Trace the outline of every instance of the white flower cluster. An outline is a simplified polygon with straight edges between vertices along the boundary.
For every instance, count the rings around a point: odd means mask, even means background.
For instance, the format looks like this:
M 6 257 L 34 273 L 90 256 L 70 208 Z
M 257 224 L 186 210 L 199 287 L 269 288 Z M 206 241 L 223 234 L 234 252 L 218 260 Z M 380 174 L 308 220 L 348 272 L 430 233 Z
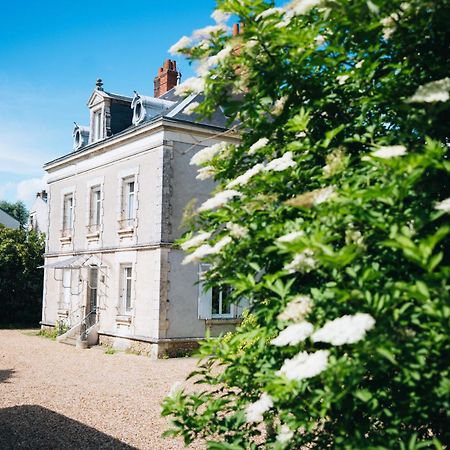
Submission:
M 180 50 L 186 48 L 191 45 L 192 41 L 192 39 L 186 36 L 182 36 L 178 41 L 169 48 L 169 53 L 173 55 L 177 55 L 180 54 Z
M 210 166 L 206 166 L 201 168 L 200 168 L 196 177 L 196 179 L 201 180 L 205 180 L 210 178 L 215 175 L 215 171 L 214 167 Z
M 294 167 L 298 164 L 292 159 L 293 154 L 291 151 L 287 151 L 282 157 L 275 159 L 271 161 L 265 166 L 265 170 L 268 171 L 283 171 L 290 167 Z
M 273 7 L 265 10 L 256 16 L 255 19 L 256 21 L 267 18 L 268 17 L 278 13 L 278 14 L 283 12 L 283 9 L 280 7 Z
M 182 382 L 178 381 L 174 383 L 173 383 L 168 394 L 168 397 L 173 398 L 174 398 L 181 392 L 183 387 Z
M 195 165 L 199 166 L 210 161 L 212 158 L 225 149 L 227 145 L 226 142 L 221 142 L 212 146 L 206 147 L 202 149 L 193 156 L 190 161 L 190 165 Z
M 335 191 L 333 186 L 328 186 L 328 187 L 320 189 L 317 191 L 315 196 L 314 197 L 313 203 L 314 205 L 318 205 L 327 201 L 332 197 L 335 192 Z
M 285 17 L 290 17 L 298 15 L 303 15 L 309 12 L 313 8 L 323 2 L 320 0 L 294 0 L 285 7 L 286 11 Z
M 281 243 L 290 243 L 295 241 L 299 238 L 304 236 L 304 232 L 301 230 L 297 231 L 291 232 L 285 235 L 278 237 L 276 240 Z
M 259 150 L 264 147 L 268 144 L 269 140 L 268 138 L 260 138 L 260 139 L 250 146 L 248 153 L 251 155 L 255 153 Z
M 277 442 L 281 444 L 285 444 L 289 442 L 293 437 L 294 436 L 294 432 L 290 429 L 288 425 L 285 424 L 281 425 L 281 426 L 276 438 Z
M 202 232 L 194 236 L 190 239 L 182 243 L 181 246 L 182 250 L 186 251 L 188 249 L 194 247 L 196 247 L 201 244 L 206 240 L 209 239 L 212 233 L 210 232 Z
M 315 37 L 314 42 L 319 47 L 323 45 L 326 41 L 325 37 L 322 35 L 320 34 Z
M 345 230 L 345 240 L 346 244 L 353 244 L 361 247 L 364 246 L 364 238 L 362 234 L 359 230 L 355 230 L 353 227 L 349 227 L 349 228 Z
M 212 246 L 208 244 L 204 244 L 199 247 L 192 253 L 188 255 L 183 259 L 182 264 L 185 265 L 192 262 L 198 262 L 202 260 L 206 256 L 217 254 L 227 245 L 233 240 L 230 236 L 225 236 L 219 240 L 216 244 Z
M 243 186 L 247 184 L 254 176 L 263 171 L 281 171 L 285 170 L 290 167 L 296 167 L 296 162 L 292 158 L 292 152 L 287 152 L 281 157 L 273 160 L 266 164 L 262 163 L 259 163 L 254 166 L 235 179 L 229 182 L 226 186 L 227 190 L 228 189 L 238 186 Z
M 444 200 L 435 204 L 435 209 L 440 211 L 444 211 L 446 213 L 450 213 L 450 198 L 448 198 Z
M 450 77 L 445 78 L 440 80 L 430 82 L 424 85 L 419 87 L 416 91 L 413 96 L 406 100 L 406 102 L 411 103 L 426 103 L 445 102 L 449 100 L 450 96 Z
M 199 103 L 194 101 L 195 102 L 192 102 L 183 109 L 183 113 L 189 115 L 190 115 L 195 112 L 195 110 L 199 105 Z
M 340 346 L 346 344 L 356 343 L 365 337 L 367 331 L 373 328 L 375 324 L 375 320 L 371 315 L 363 313 L 358 313 L 354 315 L 345 315 L 339 318 L 326 322 L 324 326 L 312 334 L 311 338 L 313 342 L 320 342 L 329 343 L 335 346 Z
M 290 325 L 279 333 L 277 337 L 271 340 L 271 344 L 278 347 L 290 345 L 296 345 L 306 339 L 313 333 L 314 329 L 312 324 L 303 320 L 302 322 Z
M 396 12 L 391 13 L 388 17 L 383 18 L 381 21 L 383 28 L 383 37 L 387 40 L 391 38 L 397 27 L 397 24 L 400 20 L 404 14 L 410 7 L 409 3 L 404 2 L 400 5 L 400 9 Z
M 180 84 L 175 87 L 175 94 L 179 96 L 185 96 L 190 93 L 199 93 L 204 90 L 205 82 L 204 78 L 196 77 L 190 77 Z
M 293 274 L 296 271 L 303 273 L 307 273 L 316 267 L 316 261 L 314 257 L 314 252 L 310 249 L 306 249 L 300 253 L 296 254 L 292 262 L 284 266 L 284 270 L 286 270 Z
M 295 321 L 299 322 L 303 320 L 310 313 L 312 309 L 312 300 L 309 296 L 305 295 L 300 295 L 291 300 L 287 305 L 284 311 L 278 315 L 277 319 L 281 321 Z
M 233 187 L 246 185 L 250 180 L 252 177 L 264 170 L 264 164 L 256 164 L 256 165 L 249 169 L 243 174 L 239 176 L 238 177 L 227 184 L 227 189 L 233 188 Z
M 223 23 L 219 23 L 215 25 L 210 25 L 200 29 L 195 30 L 191 36 L 195 39 L 209 39 L 212 33 L 213 34 L 221 31 L 225 32 L 229 31 L 229 27 L 228 27 Z
M 246 422 L 248 423 L 259 422 L 263 421 L 263 414 L 273 407 L 273 401 L 271 397 L 267 393 L 263 392 L 259 399 L 255 402 L 248 405 L 245 409 Z
M 345 160 L 345 155 L 342 149 L 336 149 L 331 153 L 327 156 L 326 160 L 327 164 L 323 167 L 323 171 L 324 175 L 328 177 L 332 176 L 341 170 L 344 166 Z
M 346 83 L 346 82 L 350 77 L 351 76 L 346 74 L 344 75 L 340 75 L 336 77 L 336 81 L 337 80 L 339 85 L 342 85 Z
M 280 116 L 283 111 L 288 98 L 288 96 L 284 96 L 279 99 L 275 101 L 274 105 L 271 111 L 271 114 L 275 116 Z
M 385 159 L 389 159 L 391 158 L 406 155 L 407 151 L 406 147 L 402 145 L 395 145 L 391 146 L 382 146 L 377 150 L 371 153 L 370 156 Z M 362 158 L 367 160 L 367 157 Z
M 211 14 L 211 18 L 215 20 L 217 24 L 225 23 L 228 21 L 231 15 L 232 14 L 223 11 L 219 9 L 217 9 Z
M 226 204 L 230 200 L 235 197 L 242 197 L 243 194 L 235 190 L 226 190 L 220 192 L 216 194 L 211 198 L 207 200 L 199 207 L 198 211 L 200 212 L 209 210 L 217 208 L 222 206 Z
M 230 235 L 236 238 L 241 238 L 247 235 L 248 234 L 248 230 L 247 228 L 235 223 L 229 222 L 226 225 L 227 229 L 230 231 Z
M 299 353 L 291 359 L 285 360 L 280 370 L 276 372 L 276 375 L 281 376 L 285 376 L 290 380 L 300 380 L 314 377 L 327 368 L 328 362 L 329 351 L 325 350 L 319 350 L 313 353 L 301 352 Z

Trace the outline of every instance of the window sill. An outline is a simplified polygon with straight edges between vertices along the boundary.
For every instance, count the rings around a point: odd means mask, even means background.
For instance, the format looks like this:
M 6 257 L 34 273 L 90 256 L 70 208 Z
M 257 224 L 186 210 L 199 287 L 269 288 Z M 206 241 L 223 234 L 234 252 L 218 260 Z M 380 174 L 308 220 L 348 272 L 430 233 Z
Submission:
M 128 227 L 130 228 L 126 228 L 120 229 L 118 230 L 118 234 L 121 238 L 124 237 L 131 237 L 134 233 L 134 228 L 132 227 Z
M 63 244 L 68 244 L 72 242 L 72 236 L 62 236 L 64 237 L 60 237 L 60 243 Z
M 59 315 L 57 316 L 63 316 L 68 317 L 69 313 L 69 310 L 64 308 L 58 308 L 57 314 Z
M 228 318 L 225 317 L 221 318 L 216 318 L 206 319 L 205 321 L 206 325 L 220 325 L 224 324 L 228 325 L 233 324 L 239 324 L 243 321 L 242 320 L 241 318 L 234 318 L 232 317 Z
M 125 324 L 129 325 L 130 324 L 132 320 L 132 316 L 130 315 L 122 314 L 118 314 L 116 317 L 116 322 L 120 324 Z
M 90 233 L 86 235 L 87 240 L 90 241 L 98 241 L 100 237 L 100 233 L 98 231 L 96 232 Z

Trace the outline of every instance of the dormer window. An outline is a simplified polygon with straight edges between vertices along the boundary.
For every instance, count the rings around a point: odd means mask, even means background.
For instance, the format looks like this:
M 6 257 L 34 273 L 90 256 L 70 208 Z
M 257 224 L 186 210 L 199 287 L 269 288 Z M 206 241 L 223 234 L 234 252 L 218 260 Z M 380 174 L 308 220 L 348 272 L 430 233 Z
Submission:
M 93 112 L 93 142 L 95 142 L 103 138 L 103 129 L 102 116 L 102 112 L 103 111 L 100 110 Z
M 131 105 L 133 112 L 132 123 L 136 125 L 162 114 L 174 106 L 176 102 L 150 97 L 142 96 L 135 92 Z
M 81 126 L 76 123 L 75 124 L 75 125 L 73 133 L 73 148 L 75 151 L 80 149 L 84 146 L 88 144 L 89 138 L 89 127 Z

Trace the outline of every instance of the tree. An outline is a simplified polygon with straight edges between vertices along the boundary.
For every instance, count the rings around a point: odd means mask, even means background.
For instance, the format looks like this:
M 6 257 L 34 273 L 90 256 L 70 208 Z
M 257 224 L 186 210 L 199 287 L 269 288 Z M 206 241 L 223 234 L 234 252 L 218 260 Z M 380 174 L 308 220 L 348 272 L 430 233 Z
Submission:
M 173 417 L 172 434 L 181 434 L 187 443 L 198 437 L 207 439 L 209 449 L 303 448 L 366 449 L 443 448 L 450 440 L 449 423 L 450 391 L 448 361 L 450 355 L 448 278 L 450 273 L 448 243 L 449 183 L 448 136 L 450 84 L 446 54 L 450 45 L 448 23 L 450 1 L 345 0 L 338 2 L 314 0 L 295 0 L 280 8 L 260 0 L 222 0 L 214 16 L 219 24 L 197 31 L 171 48 L 198 62 L 198 78 L 188 80 L 176 90 L 180 93 L 204 90 L 206 100 L 194 110 L 207 116 L 220 106 L 243 137 L 240 146 L 219 145 L 199 151 L 191 161 L 200 166 L 199 177 L 214 176 L 219 186 L 213 197 L 201 206 L 182 245 L 189 253 L 185 262 L 208 262 L 213 265 L 206 275 L 208 286 L 232 285 L 235 301 L 242 297 L 251 299 L 250 315 L 230 338 L 208 340 L 199 348 L 202 361 L 193 377 L 206 387 L 203 392 L 190 394 L 177 387 L 164 402 L 163 414 Z M 228 12 L 237 16 L 243 25 L 241 34 L 230 36 L 225 24 Z
M 25 205 L 22 201 L 18 201 L 14 203 L 3 200 L 0 203 L 0 209 L 7 213 L 14 218 L 19 222 L 23 229 L 28 221 L 29 213 L 25 206 Z
M 1 325 L 37 325 L 41 316 L 42 304 L 43 272 L 38 267 L 44 263 L 44 237 L 32 231 L 28 233 L 21 229 L 15 230 L 0 226 L 0 302 L 2 314 L 0 320 Z

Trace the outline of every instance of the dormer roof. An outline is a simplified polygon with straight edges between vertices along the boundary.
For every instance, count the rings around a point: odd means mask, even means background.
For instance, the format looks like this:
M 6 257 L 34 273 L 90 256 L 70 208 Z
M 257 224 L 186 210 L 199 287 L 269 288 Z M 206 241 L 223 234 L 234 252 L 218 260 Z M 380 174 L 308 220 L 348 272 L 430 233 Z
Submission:
M 123 102 L 131 103 L 132 97 L 125 96 L 96 89 L 92 93 L 86 105 L 90 108 L 105 100 L 106 99 L 110 99 Z

